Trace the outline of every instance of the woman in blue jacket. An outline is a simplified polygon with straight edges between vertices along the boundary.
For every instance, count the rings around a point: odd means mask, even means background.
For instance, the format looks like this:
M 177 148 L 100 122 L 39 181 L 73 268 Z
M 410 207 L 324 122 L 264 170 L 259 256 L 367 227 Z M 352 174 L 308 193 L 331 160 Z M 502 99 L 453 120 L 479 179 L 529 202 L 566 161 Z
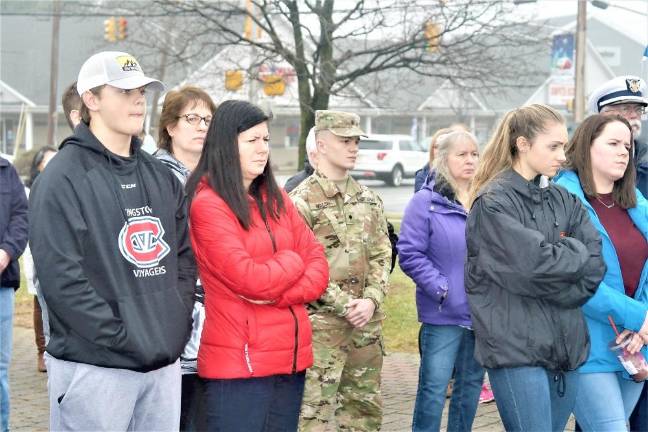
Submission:
M 412 199 L 405 210 L 398 245 L 400 267 L 415 281 L 418 318 L 422 324 L 419 336 L 421 363 L 413 423 L 413 431 L 439 431 L 447 386 L 454 368 L 456 373 L 447 426 L 449 431 L 470 431 L 476 411 L 484 372 L 474 357 L 474 337 L 469 308 L 464 288 L 464 263 L 466 252 L 465 228 L 469 187 L 476 170 L 479 156 L 475 137 L 467 131 L 449 131 L 436 139 L 436 153 L 433 166 L 435 174 Z
M 618 116 L 595 115 L 588 118 L 579 126 L 566 151 L 568 170 L 560 174 L 556 182 L 580 198 L 588 211 L 591 221 L 602 237 L 602 253 L 607 269 L 604 278 L 595 294 L 583 307 L 591 340 L 591 349 L 587 362 L 579 369 L 580 383 L 574 412 L 579 423 L 584 431 L 627 431 L 626 424 L 644 384 L 634 382 L 624 370 L 620 362 L 607 345 L 616 338 L 607 316 L 612 316 L 619 329 L 625 328 L 617 342 L 630 333 L 629 351 L 634 352 L 642 348 L 648 339 L 648 293 L 646 289 L 646 260 L 648 256 L 648 203 L 635 188 L 635 170 L 632 157 L 632 129 L 626 120 Z

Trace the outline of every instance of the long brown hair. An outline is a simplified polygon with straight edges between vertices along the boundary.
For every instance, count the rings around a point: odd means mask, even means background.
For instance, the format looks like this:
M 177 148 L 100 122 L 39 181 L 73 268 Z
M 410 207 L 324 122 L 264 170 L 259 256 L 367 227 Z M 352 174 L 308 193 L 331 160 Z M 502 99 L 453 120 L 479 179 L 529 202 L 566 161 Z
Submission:
M 591 155 L 591 147 L 593 143 L 602 133 L 607 125 L 614 122 L 621 122 L 629 129 L 631 136 L 630 142 L 633 143 L 632 132 L 632 127 L 626 119 L 618 115 L 603 115 L 597 114 L 589 117 L 582 122 L 576 130 L 566 149 L 565 153 L 567 160 L 566 167 L 574 170 L 578 175 L 584 194 L 590 198 L 595 198 L 599 195 L 596 191 L 592 170 Z M 630 151 L 629 162 L 622 178 L 618 179 L 614 183 L 612 194 L 614 201 L 621 207 L 625 209 L 636 207 L 636 195 L 635 191 L 636 175 L 632 151 Z
M 177 90 L 170 90 L 165 97 L 159 122 L 158 147 L 167 151 L 173 154 L 172 144 L 172 140 L 167 130 L 169 126 L 173 127 L 177 124 L 181 112 L 189 104 L 193 103 L 193 107 L 202 102 L 209 110 L 212 114 L 216 111 L 216 106 L 209 95 L 205 91 L 198 87 L 194 86 L 185 86 Z
M 507 112 L 500 122 L 494 134 L 485 148 L 476 173 L 471 185 L 469 207 L 471 206 L 479 191 L 486 186 L 496 177 L 504 171 L 511 168 L 518 155 L 516 140 L 520 137 L 524 137 L 533 145 L 534 139 L 540 134 L 546 131 L 548 124 L 555 123 L 564 124 L 564 119 L 561 114 L 549 106 L 541 104 L 532 104 Z

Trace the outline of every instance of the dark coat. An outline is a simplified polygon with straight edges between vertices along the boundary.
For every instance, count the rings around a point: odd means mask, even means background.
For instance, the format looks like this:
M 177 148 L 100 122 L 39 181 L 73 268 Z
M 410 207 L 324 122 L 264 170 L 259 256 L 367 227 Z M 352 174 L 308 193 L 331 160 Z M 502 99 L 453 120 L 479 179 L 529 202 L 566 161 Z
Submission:
M 425 184 L 427 184 L 431 176 L 430 167 L 427 162 L 422 168 L 416 171 L 415 176 L 415 182 L 414 189 L 415 193 L 419 191 Z M 433 172 L 432 175 L 433 177 Z
M 1 274 L 0 281 L 0 287 L 17 289 L 20 285 L 20 271 L 18 259 L 22 254 L 27 244 L 28 236 L 28 205 L 24 187 L 14 167 L 5 158 L 0 158 L 0 248 L 9 254 L 11 261 Z
M 644 197 L 648 197 L 648 144 L 639 141 L 635 141 L 635 163 L 637 175 L 636 180 L 636 186 Z
M 468 250 L 466 269 L 466 289 L 472 314 L 476 340 L 475 357 L 479 363 L 488 368 L 535 366 L 558 371 L 573 371 L 586 361 L 590 347 L 589 335 L 581 307 L 594 295 L 606 269 L 601 253 L 601 240 L 580 200 L 561 187 L 551 183 L 543 189 L 538 184 L 539 177 L 534 181 L 528 181 L 512 170 L 504 172 L 479 193 L 468 216 L 466 233 Z
M 284 189 L 288 194 L 294 189 L 302 182 L 311 175 L 314 173 L 314 169 L 306 159 L 304 165 L 304 169 L 288 179 L 284 185 Z

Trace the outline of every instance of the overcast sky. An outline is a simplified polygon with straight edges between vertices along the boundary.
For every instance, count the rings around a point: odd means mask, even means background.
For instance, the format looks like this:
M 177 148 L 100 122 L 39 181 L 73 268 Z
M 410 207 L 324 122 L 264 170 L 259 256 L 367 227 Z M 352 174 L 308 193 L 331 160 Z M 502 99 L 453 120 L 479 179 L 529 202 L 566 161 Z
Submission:
M 593 15 L 602 20 L 607 20 L 610 26 L 616 29 L 623 29 L 623 32 L 640 43 L 648 45 L 648 0 L 612 0 L 607 2 L 611 5 L 605 10 L 595 7 L 589 2 L 587 7 L 588 15 Z M 522 14 L 528 14 L 542 18 L 565 15 L 575 15 L 577 10 L 577 0 L 540 0 L 536 3 L 519 5 L 518 8 Z M 620 7 L 631 9 L 637 11 L 637 13 L 621 9 Z

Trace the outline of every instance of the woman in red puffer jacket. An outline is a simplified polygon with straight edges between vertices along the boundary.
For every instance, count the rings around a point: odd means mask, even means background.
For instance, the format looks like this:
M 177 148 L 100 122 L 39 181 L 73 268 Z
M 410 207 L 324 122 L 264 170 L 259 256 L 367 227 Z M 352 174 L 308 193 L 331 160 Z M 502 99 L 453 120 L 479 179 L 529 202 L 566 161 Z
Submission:
M 244 101 L 226 101 L 219 106 L 210 125 L 200 161 L 187 185 L 187 192 L 191 198 L 190 223 L 192 243 L 205 293 L 206 315 L 198 357 L 198 372 L 206 381 L 208 430 L 296 430 L 304 383 L 304 371 L 312 365 L 311 327 L 304 304 L 318 299 L 326 288 L 328 281 L 328 265 L 323 249 L 283 191 L 276 185 L 269 160 L 268 116 L 257 107 Z

